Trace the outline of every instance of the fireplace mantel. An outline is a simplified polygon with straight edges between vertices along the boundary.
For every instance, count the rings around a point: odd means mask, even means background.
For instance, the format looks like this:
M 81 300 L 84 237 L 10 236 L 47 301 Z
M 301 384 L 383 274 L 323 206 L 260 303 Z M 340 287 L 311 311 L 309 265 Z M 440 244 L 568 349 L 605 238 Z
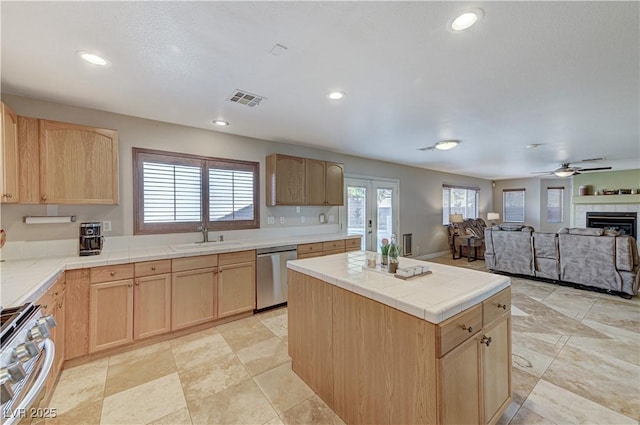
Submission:
M 602 195 L 580 196 L 572 196 L 572 203 L 574 204 L 629 204 L 627 203 L 636 204 L 640 204 L 640 194 L 634 194 L 632 195 Z

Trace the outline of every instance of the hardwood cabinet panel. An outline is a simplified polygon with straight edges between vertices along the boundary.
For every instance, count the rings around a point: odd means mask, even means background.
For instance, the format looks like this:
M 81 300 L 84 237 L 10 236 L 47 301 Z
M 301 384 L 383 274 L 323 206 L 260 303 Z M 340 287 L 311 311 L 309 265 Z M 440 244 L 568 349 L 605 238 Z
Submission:
M 92 284 L 90 288 L 90 334 L 89 352 L 92 353 L 97 351 L 122 345 L 133 341 L 133 279 L 122 280 Z
M 91 284 L 103 282 L 133 278 L 134 274 L 134 265 L 130 263 L 128 264 L 114 265 L 97 267 L 91 268 Z
M 135 279 L 134 296 L 134 339 L 140 339 L 168 332 L 171 330 L 171 274 L 167 273 L 166 274 L 138 277 Z
M 18 116 L 18 149 L 19 175 L 18 186 L 20 203 L 25 204 L 40 204 L 39 173 L 39 127 L 37 118 Z
M 344 165 L 337 163 L 327 162 L 326 165 L 325 198 L 325 205 L 340 206 L 344 205 Z
M 303 254 L 298 253 L 297 258 L 298 259 L 304 259 L 309 258 L 320 257 L 324 255 L 324 252 L 322 251 L 318 251 L 320 252 L 301 253 Z
M 323 244 L 324 243 L 320 242 L 319 243 L 315 243 L 303 244 L 298 245 L 297 248 L 298 258 L 302 254 L 319 253 L 321 254 L 323 250 Z
M 491 338 L 491 342 L 488 346 L 484 343 L 480 342 L 482 365 L 484 412 L 484 423 L 495 424 L 508 406 L 512 399 L 511 376 L 511 318 L 510 313 L 505 313 L 494 325 L 484 330 L 483 337 Z
M 216 299 L 218 270 L 214 267 L 209 268 L 176 272 L 172 273 L 171 320 L 171 329 L 176 330 L 213 320 L 217 317 L 217 304 Z
M 256 261 L 256 250 L 248 250 L 246 251 L 242 251 L 234 252 L 219 254 L 218 265 L 222 266 L 241 263 L 254 262 Z
M 267 206 L 284 205 L 305 205 L 305 176 L 304 159 L 302 158 L 278 154 L 271 154 L 266 159 L 266 188 L 267 192 L 266 199 Z
M 482 305 L 478 304 L 449 319 L 437 325 L 436 344 L 436 349 L 438 358 L 442 356 L 461 343 L 479 332 L 482 328 Z
M 318 160 L 304 158 L 305 170 L 305 204 L 310 205 L 323 205 L 326 203 L 325 190 L 326 162 Z
M 0 122 L 2 126 L 0 130 L 1 136 L 0 163 L 2 167 L 0 174 L 0 203 L 19 203 L 19 196 L 18 183 L 19 179 L 18 156 L 18 142 L 17 138 L 18 132 L 17 116 L 13 110 L 3 103 L 0 103 L 0 107 L 2 114 Z
M 361 246 L 361 238 L 351 238 L 345 240 L 345 250 L 348 251 L 356 250 L 360 250 Z
M 171 272 L 171 260 L 159 260 L 142 262 L 134 263 L 134 275 L 137 277 L 149 276 L 154 275 L 169 273 Z
M 510 287 L 501 291 L 484 301 L 483 302 L 483 324 L 486 326 L 499 317 L 511 308 L 511 293 Z
M 345 246 L 345 241 L 343 240 L 336 240 L 334 241 L 328 241 L 323 243 L 323 250 L 325 253 L 329 251 L 333 251 L 344 252 Z
M 118 204 L 118 135 L 117 131 L 44 120 L 39 120 L 40 187 L 40 203 L 63 204 Z
M 71 359 L 83 356 L 89 353 L 89 319 L 90 297 L 90 269 L 76 269 L 65 271 L 66 282 L 65 301 L 65 342 L 64 353 L 65 359 Z
M 221 318 L 248 311 L 254 311 L 256 300 L 255 287 L 256 287 L 255 280 L 256 275 L 255 260 L 253 262 L 229 265 L 221 265 L 218 270 L 218 317 Z
M 172 272 L 176 272 L 206 268 L 216 267 L 218 264 L 218 255 L 214 254 L 212 255 L 207 255 L 190 257 L 178 258 L 172 260 Z

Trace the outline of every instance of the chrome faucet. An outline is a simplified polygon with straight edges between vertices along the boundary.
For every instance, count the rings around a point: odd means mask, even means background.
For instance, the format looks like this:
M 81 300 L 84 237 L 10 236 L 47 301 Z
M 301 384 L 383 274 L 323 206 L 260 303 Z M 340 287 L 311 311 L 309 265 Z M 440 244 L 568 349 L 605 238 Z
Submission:
M 201 232 L 202 232 L 203 238 L 204 239 L 200 242 L 198 243 L 205 243 L 209 242 L 208 237 L 208 231 L 204 223 L 203 223 L 196 229 Z
M 221 235 L 219 235 L 219 241 L 222 242 L 224 241 L 224 237 L 221 233 Z

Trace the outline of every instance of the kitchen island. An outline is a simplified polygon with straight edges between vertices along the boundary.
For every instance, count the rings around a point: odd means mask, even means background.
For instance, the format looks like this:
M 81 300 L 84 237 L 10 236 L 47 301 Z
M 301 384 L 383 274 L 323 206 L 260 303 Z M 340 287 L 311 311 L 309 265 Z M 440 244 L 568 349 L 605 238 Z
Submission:
M 365 253 L 360 251 L 318 258 L 288 262 L 289 300 L 289 353 L 294 371 L 348 424 L 473 424 L 496 423 L 511 401 L 511 312 L 510 281 L 509 277 L 431 263 L 431 274 L 404 280 L 376 271 L 364 269 Z M 402 258 L 400 266 L 425 265 L 420 261 Z

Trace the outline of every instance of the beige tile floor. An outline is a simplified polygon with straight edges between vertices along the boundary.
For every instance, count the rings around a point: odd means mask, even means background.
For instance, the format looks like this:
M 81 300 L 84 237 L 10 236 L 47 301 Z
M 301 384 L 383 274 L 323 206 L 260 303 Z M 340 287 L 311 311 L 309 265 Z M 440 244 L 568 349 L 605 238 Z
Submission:
M 279 309 L 178 338 L 64 370 L 50 405 L 58 410 L 58 417 L 47 422 L 66 424 L 339 424 L 344 423 L 292 372 L 287 350 L 287 309 Z M 640 301 L 636 296 L 633 300 L 523 279 L 514 278 L 512 282 L 513 346 L 513 400 L 499 424 L 637 424 L 640 419 Z M 483 270 L 483 261 L 452 260 L 448 255 L 430 261 Z

